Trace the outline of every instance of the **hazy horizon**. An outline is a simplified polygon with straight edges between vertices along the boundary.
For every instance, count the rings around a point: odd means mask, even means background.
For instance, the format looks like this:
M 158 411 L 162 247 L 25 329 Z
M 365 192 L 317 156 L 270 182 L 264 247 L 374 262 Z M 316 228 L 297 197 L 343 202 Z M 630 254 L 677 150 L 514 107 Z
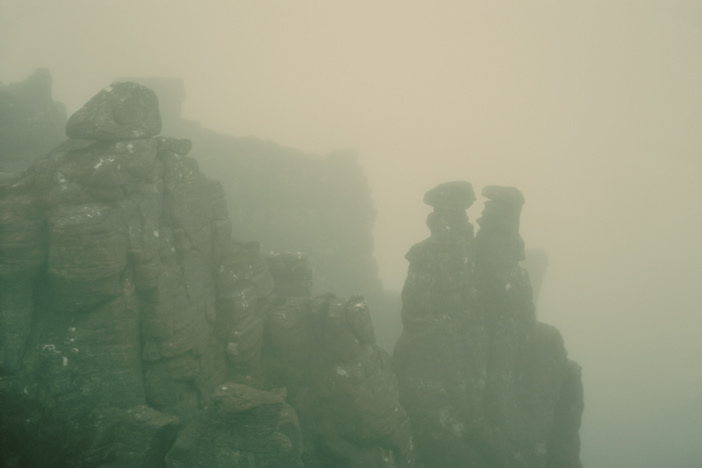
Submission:
M 356 148 L 372 189 L 376 208 L 375 253 L 386 289 L 400 290 L 408 264 L 403 258 L 410 246 L 428 236 L 423 194 L 438 183 L 456 179 L 471 181 L 478 196 L 486 184 L 518 186 L 526 198 L 521 231 L 527 247 L 547 250 L 550 263 L 540 295 L 539 318 L 560 328 L 571 357 L 583 366 L 585 403 L 582 451 L 584 464 L 593 468 L 677 466 L 669 454 L 693 450 L 702 433 L 702 377 L 700 327 L 702 260 L 702 131 L 702 5 L 690 0 L 558 2 L 544 0 L 492 2 L 448 0 L 441 2 L 208 1 L 197 3 L 174 1 L 0 0 L 0 81 L 6 84 L 24 79 L 40 66 L 51 69 L 55 100 L 66 103 L 69 115 L 108 83 L 121 76 L 181 76 L 188 92 L 182 115 L 214 130 L 238 136 L 251 135 L 320 155 L 339 148 Z M 473 224 L 482 210 L 481 196 L 468 213 Z

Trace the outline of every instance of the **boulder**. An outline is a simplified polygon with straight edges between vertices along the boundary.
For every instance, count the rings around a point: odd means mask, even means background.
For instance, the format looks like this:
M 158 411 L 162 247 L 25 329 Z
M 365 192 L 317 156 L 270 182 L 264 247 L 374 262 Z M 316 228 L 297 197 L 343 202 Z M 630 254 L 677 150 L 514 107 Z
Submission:
M 98 425 L 91 454 L 85 461 L 85 465 L 98 465 L 102 468 L 119 468 L 123 467 L 138 468 L 147 468 L 163 466 L 163 461 L 167 452 L 173 444 L 181 422 L 177 417 L 161 413 L 145 405 L 139 405 L 124 411 L 113 408 L 103 408 L 98 411 Z
M 161 132 L 161 120 L 157 96 L 152 90 L 133 82 L 121 82 L 110 85 L 102 90 L 92 98 L 79 110 L 69 118 L 66 128 L 66 134 L 71 138 L 89 140 L 104 140 L 108 141 L 127 140 L 153 137 Z
M 453 181 L 440 184 L 427 192 L 424 197 L 424 202 L 437 210 L 465 210 L 469 208 L 476 199 L 471 184 L 465 181 Z
M 302 468 L 301 453 L 301 439 L 298 422 L 294 411 L 286 404 L 282 394 L 260 390 L 241 384 L 228 382 L 219 386 L 213 394 L 211 403 L 208 408 L 197 416 L 178 436 L 175 443 L 166 456 L 166 467 L 171 468 L 207 468 L 218 467 L 247 468 L 261 467 L 266 468 Z
M 418 468 L 408 415 L 400 404 L 397 383 L 389 355 L 377 345 L 368 307 L 362 295 L 340 300 L 331 294 L 310 299 L 309 289 L 289 287 L 307 282 L 310 274 L 296 254 L 277 253 L 268 257 L 276 284 L 274 289 L 279 295 L 266 316 L 263 351 L 267 381 L 270 386 L 287 388 L 290 402 L 301 419 L 304 444 L 305 467 L 316 468 L 335 466 L 348 468 L 372 466 L 392 468 Z M 298 292 L 301 296 L 284 296 L 284 292 Z

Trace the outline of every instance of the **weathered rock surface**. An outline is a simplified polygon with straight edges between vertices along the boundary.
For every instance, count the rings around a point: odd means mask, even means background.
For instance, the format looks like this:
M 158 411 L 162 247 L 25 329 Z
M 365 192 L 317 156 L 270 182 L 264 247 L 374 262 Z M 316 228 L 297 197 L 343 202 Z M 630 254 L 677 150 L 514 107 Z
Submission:
M 377 347 L 368 309 L 362 299 L 310 298 L 311 272 L 302 253 L 283 253 L 261 257 L 258 242 L 234 242 L 222 185 L 205 177 L 189 154 L 192 146 L 187 140 L 149 136 L 156 130 L 152 94 L 128 82 L 101 92 L 71 119 L 74 136 L 24 171 L 0 179 L 0 401 L 0 459 L 5 466 L 145 467 L 234 467 L 415 466 L 409 420 L 399 403 L 397 387 L 388 355 Z M 136 117 L 115 118 L 124 110 L 135 109 Z M 130 128 L 146 129 L 138 136 Z
M 373 229 L 375 214 L 368 182 L 353 150 L 334 151 L 324 155 L 310 154 L 253 137 L 237 137 L 202 128 L 199 123 L 183 119 L 179 112 L 186 93 L 180 80 L 166 78 L 129 78 L 156 90 L 162 108 L 164 133 L 183 136 L 193 141 L 198 151 L 199 165 L 206 173 L 216 175 L 226 188 L 226 196 L 234 237 L 238 239 L 252 239 L 260 242 L 263 251 L 304 252 L 316 277 L 312 288 L 315 295 L 332 291 L 345 297 L 363 293 L 372 306 L 376 325 L 381 321 L 399 327 L 399 318 L 395 315 L 396 321 L 385 320 L 384 297 L 373 253 Z
M 33 164 L 24 174 L 3 180 L 0 239 L 1 311 L 0 320 L 0 391 L 2 404 L 2 456 L 8 466 L 49 466 L 59 461 L 66 466 L 95 466 L 115 460 L 145 460 L 128 466 L 150 466 L 157 452 L 164 456 L 170 435 L 147 435 L 149 424 L 138 430 L 128 415 L 130 408 L 144 407 L 139 416 L 171 428 L 194 418 L 209 401 L 211 393 L 231 371 L 225 351 L 229 340 L 256 310 L 257 298 L 268 295 L 273 284 L 254 246 L 233 243 L 222 187 L 199 172 L 196 162 L 187 156 L 189 141 L 145 137 L 157 132 L 158 110 L 153 92 L 124 82 L 92 99 L 71 122 L 88 133 L 68 133 L 93 140 L 70 140 Z M 118 439 L 136 430 L 155 440 L 133 447 L 135 456 L 100 442 L 94 428 L 109 424 Z M 54 433 L 55 450 L 30 450 L 44 442 L 48 433 Z M 261 348 L 260 338 L 241 349 Z
M 0 82 L 0 172 L 20 171 L 28 167 L 35 158 L 45 155 L 57 145 L 65 139 L 66 110 L 63 104 L 53 101 L 51 85 L 52 79 L 48 69 L 37 69 L 33 74 L 21 82 L 5 85 Z
M 0 182 L 0 462 L 7 467 L 73 466 L 78 467 L 347 467 L 420 468 L 417 450 L 428 467 L 577 467 L 582 393 L 579 366 L 569 361 L 557 329 L 536 322 L 529 278 L 517 264 L 525 253 L 518 230 L 522 196 L 513 188 L 489 187 L 484 193 L 489 199 L 476 237 L 464 211 L 475 199 L 470 183 L 458 181 L 440 185 L 425 196 L 434 209 L 427 222 L 433 235 L 410 250 L 410 270 L 403 294 L 403 335 L 395 350 L 395 361 L 377 345 L 370 309 L 363 297 L 312 296 L 311 254 L 274 252 L 262 257 L 257 242 L 235 242 L 223 187 L 200 172 L 189 140 L 157 137 L 158 105 L 151 91 L 131 82 L 102 91 L 72 118 L 71 138 L 21 172 L 2 174 Z M 337 167 L 340 179 L 319 176 L 332 185 L 356 172 L 348 159 Z M 318 193 L 332 212 L 346 206 Z M 271 160 L 250 156 L 254 173 Z M 357 258 L 363 272 L 369 265 L 364 253 Z M 363 239 L 348 252 L 366 252 Z M 349 225 L 366 215 L 358 213 L 349 216 Z M 286 182 L 293 191 L 295 176 Z
M 379 345 L 390 351 L 401 331 L 399 292 L 383 290 L 373 251 L 373 231 L 376 215 L 368 182 L 355 150 L 340 150 L 320 155 L 308 153 L 250 136 L 240 137 L 215 132 L 181 116 L 181 107 L 187 95 L 181 79 L 156 77 L 152 78 L 127 78 L 156 90 L 162 112 L 163 134 L 182 136 L 192 140 L 198 150 L 198 163 L 206 173 L 216 175 L 226 188 L 226 197 L 235 239 L 253 239 L 260 242 L 262 251 L 300 252 L 305 254 L 314 273 L 313 294 L 323 294 L 330 291 L 345 297 L 363 293 L 370 307 Z
M 175 444 L 168 453 L 165 464 L 169 468 L 204 468 L 229 466 L 247 468 L 295 468 L 304 466 L 300 458 L 302 441 L 296 414 L 280 394 L 261 390 L 235 383 L 228 382 L 221 385 L 214 393 L 207 409 L 199 414 L 179 435 Z
M 331 467 L 358 468 L 367 467 L 417 467 L 408 415 L 400 404 L 397 384 L 388 353 L 377 346 L 368 306 L 361 295 L 346 300 L 330 296 L 311 298 L 308 281 L 310 273 L 304 256 L 274 252 L 267 256 L 275 282 L 275 298 L 267 316 L 264 346 L 268 381 L 271 386 L 287 388 L 290 403 L 294 407 L 302 422 L 305 467 Z
M 100 467 L 109 468 L 134 467 L 147 468 L 163 466 L 163 461 L 167 452 L 173 444 L 181 422 L 177 417 L 159 412 L 147 406 L 141 405 L 129 409 L 125 411 L 113 408 L 107 408 L 100 411 L 97 415 L 97 425 L 92 446 L 84 464 L 88 465 L 102 463 Z M 90 454 L 99 455 L 91 459 Z
M 407 255 L 410 266 L 403 293 L 403 333 L 395 349 L 394 356 L 402 403 L 410 415 L 421 461 L 428 467 L 543 467 L 556 468 L 579 467 L 579 429 L 583 403 L 579 367 L 569 359 L 557 329 L 536 321 L 529 276 L 517 263 L 524 258 L 524 245 L 518 230 L 523 197 L 518 190 L 508 187 L 487 186 L 482 193 L 488 200 L 479 223 L 481 228 L 476 237 L 464 211 L 474 200 L 468 182 L 448 182 L 428 191 L 424 201 L 436 208 L 426 220 L 432 236 L 413 247 Z
M 66 128 L 66 134 L 71 138 L 77 139 L 117 141 L 153 137 L 161 132 L 161 118 L 156 94 L 148 88 L 133 82 L 126 81 L 113 84 L 103 89 L 90 100 L 78 111 L 69 118 Z

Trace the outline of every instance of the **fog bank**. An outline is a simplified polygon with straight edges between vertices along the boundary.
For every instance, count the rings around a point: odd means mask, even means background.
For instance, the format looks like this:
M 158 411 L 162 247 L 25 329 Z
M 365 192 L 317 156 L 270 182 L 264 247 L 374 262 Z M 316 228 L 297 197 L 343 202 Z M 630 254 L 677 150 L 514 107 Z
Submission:
M 514 185 L 526 195 L 521 231 L 528 248 L 546 249 L 550 264 L 540 295 L 539 318 L 560 328 L 572 357 L 582 365 L 586 399 L 582 457 L 586 467 L 683 467 L 699 441 L 702 392 L 700 324 L 702 261 L 702 185 L 702 87 L 702 8 L 694 1 L 493 2 L 481 1 L 410 2 L 232 1 L 181 2 L 171 1 L 9 0 L 0 5 L 0 81 L 7 83 L 22 79 L 38 67 L 48 67 L 54 76 L 54 96 L 73 112 L 100 89 L 119 76 L 182 76 L 188 93 L 183 115 L 215 130 L 240 136 L 253 135 L 317 154 L 340 148 L 356 148 L 373 190 L 376 209 L 375 250 L 385 287 L 400 290 L 408 263 L 402 258 L 410 246 L 428 236 L 424 221 L 430 208 L 422 204 L 423 193 L 442 181 L 460 179 L 471 181 L 478 193 L 485 184 Z M 480 199 L 468 213 L 473 222 L 480 216 Z

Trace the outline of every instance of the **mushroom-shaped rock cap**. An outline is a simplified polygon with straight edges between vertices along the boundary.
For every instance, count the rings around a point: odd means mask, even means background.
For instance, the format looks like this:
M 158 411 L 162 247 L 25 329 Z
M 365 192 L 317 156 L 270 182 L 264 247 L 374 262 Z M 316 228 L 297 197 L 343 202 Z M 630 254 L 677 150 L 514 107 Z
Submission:
M 471 183 L 464 181 L 453 181 L 443 183 L 426 192 L 423 202 L 438 210 L 465 210 L 471 206 L 476 198 Z
M 70 138 L 79 139 L 116 141 L 153 137 L 161 131 L 161 120 L 158 99 L 154 91 L 136 83 L 127 81 L 114 84 L 105 88 L 88 101 L 84 106 L 69 118 L 66 128 L 66 133 Z
M 491 185 L 483 188 L 482 195 L 490 200 L 501 203 L 517 206 L 522 206 L 525 201 L 523 195 L 517 188 L 513 187 Z

